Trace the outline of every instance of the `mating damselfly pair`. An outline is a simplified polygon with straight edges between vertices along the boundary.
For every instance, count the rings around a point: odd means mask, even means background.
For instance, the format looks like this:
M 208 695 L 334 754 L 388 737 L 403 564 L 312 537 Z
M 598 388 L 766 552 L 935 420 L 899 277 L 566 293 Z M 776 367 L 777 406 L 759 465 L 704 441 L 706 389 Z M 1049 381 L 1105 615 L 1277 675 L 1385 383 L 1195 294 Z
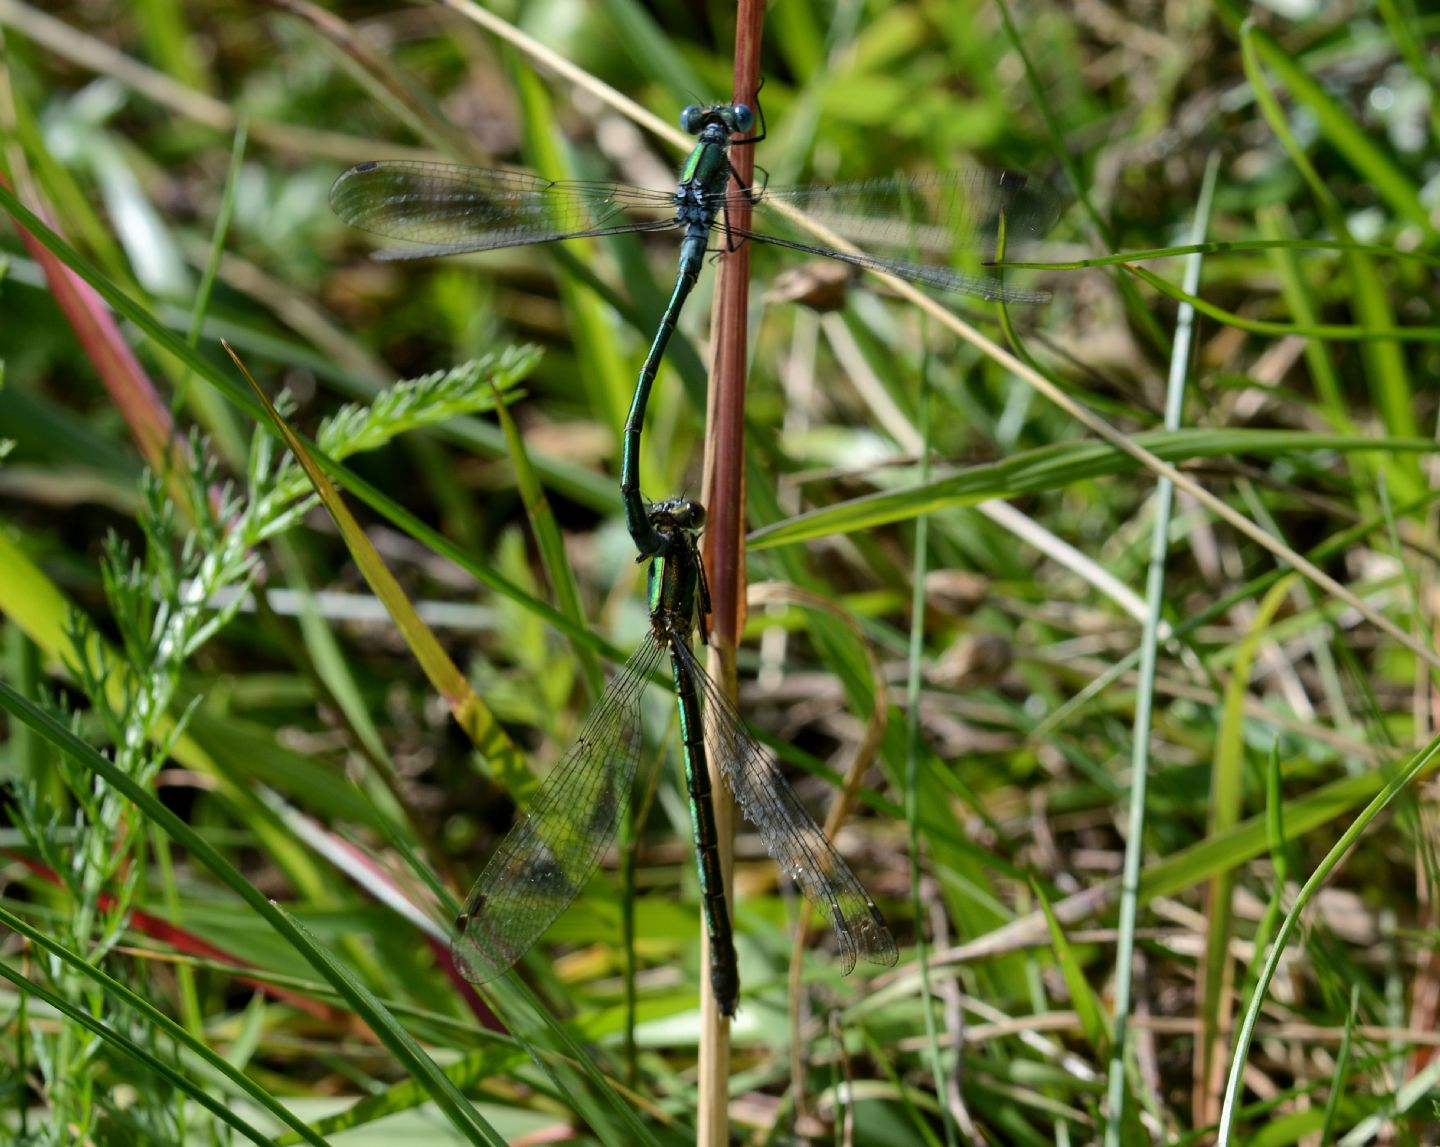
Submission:
M 753 240 L 892 274 L 919 284 L 990 300 L 1040 302 L 1045 294 L 1012 288 L 982 268 L 1001 246 L 1007 255 L 1042 237 L 1058 216 L 1057 200 L 1043 187 L 1013 173 L 982 170 L 875 179 L 857 183 L 787 189 L 741 187 L 727 149 L 757 144 L 766 133 L 747 104 L 686 107 L 680 125 L 697 139 L 672 192 L 608 182 L 552 181 L 526 173 L 414 162 L 374 162 L 357 165 L 339 177 L 330 196 L 335 211 L 354 226 L 417 246 L 380 253 L 382 258 L 415 258 L 631 232 L 683 231 L 675 285 L 641 369 L 624 431 L 620 491 L 626 522 L 640 559 L 653 558 L 649 576 L 650 632 L 607 689 L 570 751 L 553 770 L 476 883 L 457 922 L 454 956 L 469 979 L 482 984 L 507 971 L 583 889 L 627 807 L 641 745 L 641 696 L 652 675 L 668 655 L 681 735 L 702 899 L 712 952 L 711 982 L 718 1009 L 733 1016 L 739 992 L 732 928 L 716 852 L 713 804 L 705 762 L 707 743 L 732 793 L 776 860 L 827 918 L 837 938 L 845 972 L 860 958 L 886 966 L 897 962 L 895 943 L 878 909 L 696 659 L 689 642 L 698 615 L 703 631 L 710 607 L 696 537 L 704 511 L 685 499 L 646 505 L 641 494 L 638 451 L 648 397 L 681 309 L 696 283 L 714 232 L 728 249 Z M 868 251 L 823 247 L 783 234 L 785 207 L 799 211 Z M 742 207 L 770 217 L 763 232 L 731 223 Z M 954 266 L 965 255 L 978 259 L 977 269 Z
M 1017 173 L 982 169 L 879 178 L 854 183 L 794 188 L 742 188 L 728 157 L 729 147 L 753 146 L 766 137 L 762 118 L 759 134 L 731 140 L 755 127 L 755 111 L 739 103 L 685 108 L 680 125 L 698 141 L 681 167 L 675 190 L 653 190 L 615 182 L 555 181 L 521 172 L 408 161 L 364 162 L 339 176 L 330 198 L 335 212 L 356 227 L 416 246 L 380 252 L 387 259 L 450 255 L 575 238 L 683 230 L 676 281 L 639 374 L 623 437 L 620 491 L 627 525 L 641 560 L 659 551 L 668 539 L 651 524 L 640 489 L 640 437 L 651 387 L 682 308 L 697 280 L 714 232 L 727 250 L 750 240 L 888 273 L 922 285 L 989 300 L 1036 303 L 1049 295 L 1011 287 L 983 268 L 1002 243 L 1007 256 L 1042 238 L 1058 217 L 1058 200 L 1045 186 Z M 797 239 L 787 212 L 799 212 L 866 250 L 846 250 Z M 739 228 L 730 218 L 742 206 L 755 209 L 765 229 Z M 954 265 L 967 257 L 974 265 L 966 269 Z

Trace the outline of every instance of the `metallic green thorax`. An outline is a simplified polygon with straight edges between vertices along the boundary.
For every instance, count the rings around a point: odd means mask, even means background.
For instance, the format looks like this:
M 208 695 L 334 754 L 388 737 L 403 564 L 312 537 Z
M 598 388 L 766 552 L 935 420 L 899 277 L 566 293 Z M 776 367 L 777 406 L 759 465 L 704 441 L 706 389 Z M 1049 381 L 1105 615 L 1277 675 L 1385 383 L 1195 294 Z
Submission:
M 723 194 L 729 181 L 728 138 L 720 141 L 704 139 L 695 146 L 686 158 L 679 174 L 679 183 L 697 188 L 713 194 Z M 677 194 L 677 208 L 684 208 L 684 204 Z
M 648 578 L 648 609 L 657 634 L 666 643 L 682 635 L 687 642 L 695 621 L 700 582 L 703 576 L 697 552 L 691 540 L 674 530 L 661 529 L 669 545 L 652 561 Z

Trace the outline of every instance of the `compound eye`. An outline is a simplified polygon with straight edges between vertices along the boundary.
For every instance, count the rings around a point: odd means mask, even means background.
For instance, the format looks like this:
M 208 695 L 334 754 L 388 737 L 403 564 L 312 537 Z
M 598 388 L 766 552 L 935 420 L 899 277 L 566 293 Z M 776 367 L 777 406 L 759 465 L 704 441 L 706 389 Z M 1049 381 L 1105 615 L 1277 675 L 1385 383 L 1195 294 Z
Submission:
M 706 518 L 706 511 L 704 506 L 698 501 L 690 501 L 687 506 L 689 513 L 689 525 L 693 528 L 698 529 L 704 526 Z
M 703 126 L 704 118 L 704 109 L 697 105 L 688 105 L 680 112 L 679 122 L 681 127 L 687 134 L 698 135 Z
M 734 131 L 741 134 L 747 134 L 753 130 L 755 125 L 755 116 L 753 110 L 746 104 L 734 104 L 731 109 L 731 119 Z

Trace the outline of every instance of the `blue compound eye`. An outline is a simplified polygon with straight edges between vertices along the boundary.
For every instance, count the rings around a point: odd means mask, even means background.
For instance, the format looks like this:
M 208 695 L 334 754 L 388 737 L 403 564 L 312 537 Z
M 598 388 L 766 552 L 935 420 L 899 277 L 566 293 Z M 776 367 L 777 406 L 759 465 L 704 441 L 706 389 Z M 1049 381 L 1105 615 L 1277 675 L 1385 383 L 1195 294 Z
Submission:
M 733 131 L 742 134 L 747 134 L 752 131 L 755 125 L 755 116 L 753 110 L 746 104 L 734 104 L 730 110 L 730 118 Z
M 697 105 L 688 105 L 680 112 L 679 122 L 682 129 L 688 134 L 697 135 L 703 126 L 705 109 Z

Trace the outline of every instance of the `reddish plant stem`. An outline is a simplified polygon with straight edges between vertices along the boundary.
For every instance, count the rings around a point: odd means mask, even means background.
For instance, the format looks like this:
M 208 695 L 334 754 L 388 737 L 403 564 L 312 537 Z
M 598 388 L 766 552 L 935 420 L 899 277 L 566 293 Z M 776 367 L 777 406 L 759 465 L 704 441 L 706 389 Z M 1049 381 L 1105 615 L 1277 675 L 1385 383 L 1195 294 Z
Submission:
M 709 516 L 704 548 L 713 607 L 713 638 L 721 650 L 734 650 L 745 619 L 744 535 L 744 398 L 747 370 L 749 247 L 743 244 L 720 261 L 712 329 L 712 364 L 708 392 L 706 450 L 703 499 Z M 759 55 L 764 5 L 758 0 L 744 0 L 739 4 L 733 100 L 753 105 L 760 78 Z M 747 186 L 753 178 L 754 148 L 731 148 L 732 163 Z M 737 227 L 749 227 L 750 208 L 746 204 L 731 208 L 729 222 Z
M 155 472 L 165 472 L 167 447 L 174 432 L 169 410 L 121 333 L 109 309 L 92 288 L 67 267 L 25 229 L 16 225 L 20 238 L 45 275 L 52 294 L 85 353 L 128 426 L 145 461 Z M 11 184 L 0 174 L 0 180 L 9 189 Z M 36 207 L 37 213 L 43 215 L 43 209 Z
M 712 600 L 711 670 L 733 699 L 736 685 L 734 652 L 744 623 L 745 587 L 744 550 L 744 398 L 747 368 L 748 247 L 742 245 L 720 261 L 712 323 L 712 359 L 708 392 L 703 498 L 708 514 L 705 555 Z M 728 1142 L 730 1023 L 720 1016 L 709 991 L 709 953 L 707 945 L 707 974 L 703 977 L 697 1120 L 697 1147 L 724 1147 Z M 763 0 L 741 0 L 738 7 L 733 102 L 753 103 L 760 79 L 759 54 L 764 12 Z M 728 896 L 732 890 L 731 873 L 734 814 L 733 800 L 716 800 L 716 818 L 720 859 Z M 740 178 L 747 186 L 753 177 L 754 147 L 731 148 L 730 156 Z M 732 210 L 728 222 L 737 227 L 748 227 L 750 211 L 743 203 Z M 712 754 L 709 764 L 715 794 L 728 793 Z

